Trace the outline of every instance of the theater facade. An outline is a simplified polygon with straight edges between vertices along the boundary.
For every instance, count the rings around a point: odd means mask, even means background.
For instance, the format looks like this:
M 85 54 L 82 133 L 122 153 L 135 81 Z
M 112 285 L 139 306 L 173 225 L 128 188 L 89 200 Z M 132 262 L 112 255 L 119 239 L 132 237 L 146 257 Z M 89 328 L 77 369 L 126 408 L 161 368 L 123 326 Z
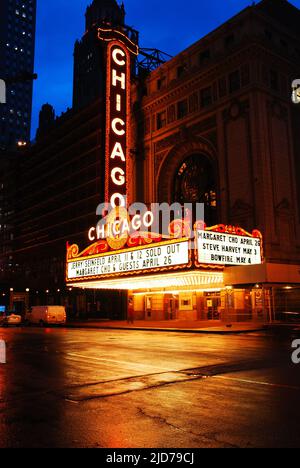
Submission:
M 247 9 L 230 21 L 230 32 L 224 26 L 151 73 L 144 81 L 132 83 L 131 62 L 139 51 L 118 28 L 114 30 L 100 29 L 98 39 L 107 41 L 105 148 L 105 201 L 114 209 L 102 225 L 91 228 L 87 234 L 90 244 L 81 246 L 69 242 L 67 246 L 66 281 L 68 287 L 84 289 L 128 291 L 128 309 L 132 309 L 136 319 L 155 320 L 179 320 L 267 321 L 296 318 L 300 312 L 299 177 L 297 162 L 298 147 L 293 138 L 293 130 L 300 113 L 292 106 L 289 81 L 297 67 L 285 65 L 278 59 L 274 68 L 274 51 L 265 47 L 266 30 L 277 20 L 264 9 L 271 3 L 264 0 L 259 6 Z M 202 219 L 184 215 L 171 221 L 167 232 L 148 230 L 156 217 L 150 207 L 154 204 L 200 204 L 205 208 Z M 128 206 L 136 202 L 143 202 L 148 209 L 143 222 L 128 212 Z M 245 40 L 250 29 L 253 34 L 253 41 Z

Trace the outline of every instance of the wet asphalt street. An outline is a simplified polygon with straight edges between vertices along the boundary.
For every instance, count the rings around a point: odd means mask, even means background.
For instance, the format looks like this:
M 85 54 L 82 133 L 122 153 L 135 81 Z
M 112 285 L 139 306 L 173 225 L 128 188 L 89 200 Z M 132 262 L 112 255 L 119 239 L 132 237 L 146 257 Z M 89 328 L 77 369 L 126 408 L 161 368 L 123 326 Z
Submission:
M 25 329 L 0 329 L 0 338 L 7 342 L 7 364 L 0 366 L 0 447 L 74 447 L 133 448 L 270 447 L 300 447 L 300 367 L 291 363 L 291 346 L 292 336 L 263 333 L 221 336 L 117 330 Z

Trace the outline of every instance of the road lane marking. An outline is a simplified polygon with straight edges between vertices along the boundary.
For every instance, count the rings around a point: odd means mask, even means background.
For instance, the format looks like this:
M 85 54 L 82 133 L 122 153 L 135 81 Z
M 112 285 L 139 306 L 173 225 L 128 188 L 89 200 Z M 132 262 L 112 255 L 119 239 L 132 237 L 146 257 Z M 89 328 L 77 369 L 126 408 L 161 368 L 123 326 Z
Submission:
M 150 368 L 158 370 L 162 370 L 170 372 L 174 369 L 169 368 L 159 367 L 153 366 L 149 364 L 140 364 L 128 361 L 122 361 L 103 358 L 99 358 L 95 357 L 87 356 L 75 353 L 67 353 L 68 356 L 75 357 L 83 358 L 84 360 L 89 361 L 93 360 L 96 361 L 103 363 L 107 362 L 111 363 L 120 364 L 124 365 L 125 364 L 129 367 L 134 367 L 134 368 L 138 367 L 143 368 Z
M 241 383 L 247 383 L 257 385 L 266 386 L 270 387 L 287 389 L 300 391 L 300 387 L 295 386 L 291 386 L 283 384 L 276 384 L 265 382 L 252 380 L 246 379 L 237 378 L 222 376 L 213 376 L 212 378 L 216 379 L 233 381 Z

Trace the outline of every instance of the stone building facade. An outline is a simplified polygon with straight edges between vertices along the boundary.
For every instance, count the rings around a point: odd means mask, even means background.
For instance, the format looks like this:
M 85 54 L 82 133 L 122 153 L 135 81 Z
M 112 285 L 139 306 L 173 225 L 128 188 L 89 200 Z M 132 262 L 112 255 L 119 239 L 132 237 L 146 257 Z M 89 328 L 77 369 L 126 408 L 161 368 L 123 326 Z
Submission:
M 300 11 L 285 1 L 270 1 L 266 0 L 245 10 L 152 73 L 143 85 L 143 98 L 136 97 L 136 125 L 137 145 L 136 174 L 144 174 L 144 178 L 136 177 L 136 194 L 147 203 L 154 202 L 196 201 L 205 203 L 206 222 L 209 226 L 219 224 L 241 226 L 250 232 L 257 228 L 263 233 L 265 264 L 262 269 L 225 268 L 224 281 L 229 288 L 234 285 L 233 299 L 235 312 L 243 318 L 245 310 L 256 309 L 255 301 L 265 318 L 274 318 L 277 309 L 277 317 L 284 318 L 285 313 L 297 314 L 300 310 L 300 227 L 299 146 L 297 132 L 300 110 L 291 101 L 291 83 L 299 74 L 299 31 Z M 210 307 L 198 308 L 195 298 L 193 310 L 198 309 L 198 318 L 205 317 Z M 221 309 L 221 292 L 219 301 L 215 297 L 213 301 Z M 162 295 L 160 313 L 164 306 Z M 211 293 L 207 302 L 211 306 Z

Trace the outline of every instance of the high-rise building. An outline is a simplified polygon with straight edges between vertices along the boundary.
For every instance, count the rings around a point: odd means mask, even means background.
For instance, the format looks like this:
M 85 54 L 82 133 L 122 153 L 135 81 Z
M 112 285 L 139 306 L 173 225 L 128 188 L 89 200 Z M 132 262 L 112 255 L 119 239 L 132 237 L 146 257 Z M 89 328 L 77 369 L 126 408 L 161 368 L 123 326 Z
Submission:
M 77 110 L 91 103 L 103 93 L 105 78 L 105 62 L 103 53 L 100 52 L 104 45 L 97 39 L 98 29 L 103 24 L 108 24 L 123 30 L 128 34 L 134 37 L 134 42 L 138 41 L 137 32 L 125 26 L 125 9 L 123 3 L 118 4 L 117 0 L 94 0 L 87 8 L 85 16 L 86 20 L 85 29 L 85 33 L 80 41 L 76 41 L 74 49 L 74 74 L 73 97 L 73 108 Z
M 18 141 L 26 142 L 30 140 L 31 113 L 32 107 L 32 92 L 33 88 L 32 81 L 26 81 L 26 77 L 32 75 L 34 66 L 35 33 L 36 15 L 36 0 L 1 0 L 0 5 L 0 78 L 7 79 L 7 103 L 0 105 L 0 149 L 13 148 Z

